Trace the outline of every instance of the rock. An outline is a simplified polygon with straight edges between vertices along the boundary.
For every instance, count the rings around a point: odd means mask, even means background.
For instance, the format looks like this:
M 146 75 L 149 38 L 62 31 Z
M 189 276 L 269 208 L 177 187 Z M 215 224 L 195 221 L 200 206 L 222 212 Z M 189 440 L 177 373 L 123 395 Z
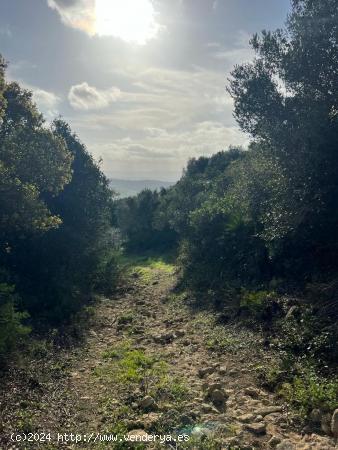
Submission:
M 210 383 L 212 384 L 207 384 L 207 388 L 206 388 L 208 392 L 208 395 L 211 395 L 212 392 L 216 390 L 221 390 L 223 388 L 223 384 L 221 383 Z
M 310 414 L 309 417 L 312 422 L 318 424 L 321 422 L 322 416 L 322 412 L 318 409 L 313 409 Z
M 218 389 L 216 389 L 211 392 L 210 397 L 211 400 L 215 406 L 223 406 L 227 398 L 222 390 Z
M 170 333 L 166 333 L 159 335 L 152 336 L 155 343 L 164 344 L 171 343 L 175 338 L 176 337 L 174 333 L 172 332 L 168 332 Z
M 205 427 L 201 426 L 195 426 L 192 430 L 191 435 L 195 437 L 201 438 L 205 436 L 208 436 L 212 434 L 212 431 Z
M 256 420 L 257 422 L 261 422 L 263 420 L 263 416 L 261 415 L 257 415 Z
M 89 333 L 89 335 L 93 337 L 97 337 L 98 335 L 97 334 L 94 330 L 90 330 Z
M 245 414 L 238 417 L 238 420 L 243 423 L 249 423 L 253 421 L 255 417 L 253 414 L 247 413 L 249 414 Z
M 336 438 L 338 438 L 338 409 L 336 409 L 333 414 L 332 416 L 331 423 L 331 431 L 332 435 Z
M 219 369 L 220 376 L 221 375 L 225 375 L 227 372 L 227 366 L 223 365 L 225 366 L 221 366 Z
M 139 442 L 148 442 L 149 435 L 144 430 L 140 429 L 136 429 L 128 432 L 128 436 L 130 440 L 130 441 Z
M 151 429 L 158 423 L 161 418 L 161 414 L 156 413 L 152 412 L 153 413 L 146 414 L 141 417 L 142 426 L 146 429 Z
M 321 424 L 321 429 L 325 434 L 330 435 L 331 433 L 331 416 L 329 413 L 322 416 L 320 424 Z
M 230 397 L 233 393 L 234 395 L 234 390 L 232 389 L 225 389 L 224 391 L 227 397 Z
M 198 371 L 198 375 L 201 379 L 202 378 L 206 375 L 212 374 L 215 370 L 215 368 L 211 366 L 208 367 L 202 368 L 201 367 Z
M 293 443 L 287 440 L 285 440 L 276 445 L 276 450 L 296 450 L 296 448 Z
M 207 414 L 219 414 L 219 411 L 213 406 L 206 403 L 202 403 L 201 408 L 202 413 Z
M 250 432 L 256 435 L 261 435 L 266 434 L 266 425 L 263 423 L 252 423 L 246 425 L 246 429 Z
M 270 440 L 268 442 L 269 447 L 274 448 L 279 444 L 281 443 L 281 439 L 277 436 L 272 436 Z
M 185 335 L 185 331 L 183 330 L 176 330 L 175 333 L 176 337 L 179 338 L 183 337 Z
M 266 394 L 264 393 L 258 389 L 253 387 L 247 387 L 249 388 L 245 388 L 244 391 L 245 395 L 247 395 L 253 398 L 253 399 L 257 399 L 261 396 Z
M 264 417 L 269 414 L 278 413 L 283 411 L 283 407 L 279 406 L 266 406 L 268 407 L 261 408 L 257 410 L 256 409 L 256 413 Z
M 155 406 L 155 400 L 150 396 L 145 396 L 139 403 L 139 407 L 143 409 L 148 409 Z

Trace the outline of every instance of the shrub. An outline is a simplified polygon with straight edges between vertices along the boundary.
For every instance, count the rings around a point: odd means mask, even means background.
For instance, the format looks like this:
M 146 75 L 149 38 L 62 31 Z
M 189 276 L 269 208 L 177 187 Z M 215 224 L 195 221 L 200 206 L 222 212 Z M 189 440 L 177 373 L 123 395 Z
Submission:
M 9 353 L 16 349 L 21 339 L 30 332 L 30 328 L 22 323 L 28 318 L 28 314 L 24 312 L 18 312 L 15 306 L 17 299 L 17 297 L 14 291 L 14 286 L 9 285 L 6 283 L 0 283 L 0 360 L 4 358 Z

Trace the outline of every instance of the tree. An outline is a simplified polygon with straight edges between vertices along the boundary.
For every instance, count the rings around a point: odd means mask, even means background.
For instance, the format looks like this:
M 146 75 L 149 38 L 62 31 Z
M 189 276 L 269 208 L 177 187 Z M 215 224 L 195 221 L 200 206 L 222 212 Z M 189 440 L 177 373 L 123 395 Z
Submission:
M 51 211 L 62 220 L 58 227 L 41 235 L 32 235 L 21 244 L 11 263 L 16 266 L 19 280 L 17 286 L 22 295 L 25 308 L 34 316 L 41 315 L 56 323 L 70 318 L 91 296 L 94 290 L 108 291 L 114 287 L 117 275 L 117 266 L 113 257 L 111 233 L 113 194 L 109 187 L 109 183 L 99 166 L 67 124 L 60 118 L 52 123 L 52 132 L 56 138 L 64 141 L 73 158 L 72 169 L 73 174 L 70 183 L 57 195 L 45 194 L 45 201 Z
M 292 11 L 284 29 L 273 32 L 264 31 L 260 36 L 256 35 L 250 41 L 257 55 L 253 63 L 238 66 L 233 70 L 229 90 L 235 102 L 235 117 L 243 130 L 249 132 L 260 146 L 267 160 L 273 161 L 280 175 L 276 172 L 275 179 L 283 178 L 279 188 L 270 199 L 270 219 L 262 218 L 266 238 L 272 240 L 276 251 L 284 252 L 282 242 L 297 243 L 299 261 L 303 262 L 316 252 L 319 264 L 332 263 L 337 247 L 338 204 L 336 200 L 338 193 L 338 183 L 336 175 L 338 164 L 336 145 L 338 134 L 338 101 L 337 97 L 338 79 L 337 39 L 338 5 L 335 0 L 325 0 L 318 2 L 311 0 L 292 0 Z

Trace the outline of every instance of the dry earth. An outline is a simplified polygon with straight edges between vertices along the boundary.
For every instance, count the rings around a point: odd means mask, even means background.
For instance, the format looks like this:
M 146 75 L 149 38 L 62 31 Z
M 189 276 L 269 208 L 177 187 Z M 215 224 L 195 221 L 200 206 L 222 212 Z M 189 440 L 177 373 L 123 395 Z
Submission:
M 257 367 L 270 364 L 274 356 L 264 348 L 261 336 L 255 332 L 218 324 L 213 313 L 191 306 L 183 294 L 177 294 L 174 289 L 176 278 L 173 267 L 163 263 L 152 263 L 132 267 L 127 281 L 113 298 L 99 300 L 92 326 L 88 330 L 84 345 L 50 356 L 42 354 L 22 367 L 7 374 L 0 391 L 0 445 L 1 449 L 118 448 L 263 449 L 275 448 L 279 450 L 318 449 L 327 450 L 336 448 L 333 439 L 302 430 L 297 420 L 275 396 L 257 386 Z M 112 433 L 142 436 L 155 434 L 168 435 L 189 435 L 189 442 L 148 443 L 144 446 L 123 442 L 100 442 L 104 435 Z M 12 432 L 16 434 L 39 433 L 31 436 L 38 442 L 13 443 L 10 438 Z M 69 442 L 70 433 L 81 435 L 81 443 Z M 68 442 L 57 440 L 57 433 L 67 434 Z M 43 433 L 52 438 L 42 442 Z

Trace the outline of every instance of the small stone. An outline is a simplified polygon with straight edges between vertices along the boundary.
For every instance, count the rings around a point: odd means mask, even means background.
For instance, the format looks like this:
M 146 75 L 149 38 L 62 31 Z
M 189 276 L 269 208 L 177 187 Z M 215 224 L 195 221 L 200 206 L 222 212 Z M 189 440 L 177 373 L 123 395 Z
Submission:
M 309 416 L 310 420 L 314 423 L 320 423 L 322 418 L 322 414 L 320 410 L 318 409 L 313 409 L 310 414 Z
M 154 412 L 147 414 L 143 415 L 141 419 L 142 425 L 145 429 L 152 429 L 159 421 L 161 417 L 161 414 L 155 413 Z
M 249 396 L 255 399 L 258 399 L 261 395 L 265 395 L 265 393 L 263 393 L 258 389 L 253 387 L 249 387 L 244 389 L 244 393 Z
M 225 375 L 227 372 L 227 366 L 221 366 L 219 369 L 220 376 L 221 375 Z
M 199 426 L 195 426 L 192 430 L 191 435 L 195 437 L 202 438 L 203 436 L 207 436 L 211 434 L 212 432 L 208 428 Z
M 332 421 L 330 413 L 323 415 L 321 421 L 321 429 L 325 434 L 330 435 L 331 433 L 331 429 Z
M 266 406 L 268 407 L 261 408 L 257 410 L 256 409 L 256 413 L 264 417 L 267 415 L 275 413 L 278 413 L 283 411 L 283 408 L 280 406 Z
M 250 432 L 256 435 L 261 435 L 266 434 L 266 425 L 263 423 L 252 423 L 246 425 L 246 429 Z
M 175 334 L 177 338 L 180 338 L 184 336 L 185 335 L 185 331 L 183 330 L 178 330 L 174 332 L 176 333 Z
M 150 396 L 146 396 L 140 401 L 139 406 L 140 408 L 144 409 L 148 409 L 154 406 L 155 404 L 155 403 L 154 399 Z
M 290 441 L 284 440 L 276 446 L 276 450 L 295 450 L 296 448 Z
M 213 391 L 222 389 L 223 385 L 222 383 L 212 383 L 207 386 L 208 394 L 208 395 L 212 395 L 211 394 Z
M 225 402 L 227 398 L 226 397 L 224 392 L 218 389 L 216 389 L 212 391 L 210 395 L 211 400 L 215 406 L 222 406 Z
M 333 414 L 332 416 L 331 423 L 331 431 L 332 435 L 336 438 L 338 438 L 338 409 L 336 409 Z
M 275 448 L 281 441 L 281 439 L 277 436 L 272 436 L 270 440 L 269 439 L 268 444 L 271 448 Z
M 232 389 L 225 389 L 224 391 L 227 397 L 229 397 L 234 394 L 234 390 Z
M 201 408 L 202 413 L 207 414 L 219 414 L 219 411 L 213 406 L 206 403 L 202 403 Z
M 245 414 L 238 417 L 238 420 L 243 423 L 249 423 L 253 421 L 255 416 L 253 414 L 247 413 L 249 414 Z
M 176 337 L 174 333 L 171 332 L 167 333 L 166 333 L 159 335 L 152 336 L 155 343 L 164 344 L 171 343 L 175 338 Z
M 210 366 L 209 367 L 201 368 L 198 370 L 198 375 L 201 379 L 202 378 L 206 375 L 208 375 L 214 372 L 215 370 L 215 368 Z

